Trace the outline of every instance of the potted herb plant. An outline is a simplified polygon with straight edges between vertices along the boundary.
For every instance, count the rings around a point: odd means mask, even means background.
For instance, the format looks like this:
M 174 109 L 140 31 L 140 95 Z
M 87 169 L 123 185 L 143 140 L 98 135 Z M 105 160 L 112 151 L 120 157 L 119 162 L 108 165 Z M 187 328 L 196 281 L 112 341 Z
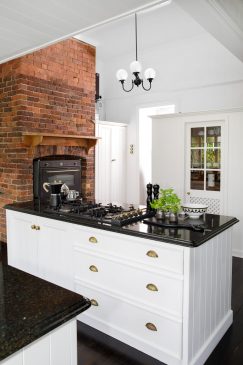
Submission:
M 168 214 L 170 219 L 170 221 L 176 221 L 177 219 L 177 214 L 180 210 L 181 208 L 180 204 L 181 200 L 178 196 L 174 191 L 174 189 L 170 188 L 168 189 L 160 189 L 160 194 L 158 199 L 154 200 L 150 203 L 152 208 L 157 210 L 157 217 L 159 218 L 163 218 L 163 216 Z

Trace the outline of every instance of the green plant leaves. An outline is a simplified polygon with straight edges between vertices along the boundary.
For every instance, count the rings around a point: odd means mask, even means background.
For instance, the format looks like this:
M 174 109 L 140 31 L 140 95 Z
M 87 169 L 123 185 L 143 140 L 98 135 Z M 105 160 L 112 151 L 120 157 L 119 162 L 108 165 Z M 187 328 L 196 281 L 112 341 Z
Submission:
M 164 212 L 170 212 L 177 213 L 179 212 L 181 208 L 180 204 L 181 200 L 171 187 L 167 189 L 160 189 L 160 194 L 159 199 L 155 200 L 151 203 L 151 207 L 154 209 L 158 209 Z

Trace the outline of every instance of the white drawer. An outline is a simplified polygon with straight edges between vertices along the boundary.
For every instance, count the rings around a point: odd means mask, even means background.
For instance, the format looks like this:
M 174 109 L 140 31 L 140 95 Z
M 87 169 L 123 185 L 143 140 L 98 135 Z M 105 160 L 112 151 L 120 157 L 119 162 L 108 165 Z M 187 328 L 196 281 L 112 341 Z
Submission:
M 75 276 L 79 279 L 107 289 L 115 293 L 120 293 L 124 296 L 128 296 L 134 300 L 159 309 L 181 318 L 182 318 L 183 281 L 178 275 L 171 274 L 165 275 L 148 271 L 141 264 L 141 267 L 129 265 L 125 262 L 119 261 L 113 261 L 109 259 L 95 255 L 88 254 L 80 250 L 75 250 Z
M 183 274 L 183 248 L 169 243 L 160 242 L 122 234 L 81 226 L 76 226 L 75 224 L 72 234 L 72 241 L 75 246 L 81 247 L 88 249 L 92 252 L 101 252 L 125 258 L 132 261 L 137 261 L 142 263 L 149 267 L 149 266 L 163 270 L 167 270 L 176 273 Z
M 119 339 L 129 344 L 129 336 L 136 338 L 140 344 L 140 350 L 143 351 L 143 343 L 150 346 L 157 348 L 177 358 L 181 358 L 182 352 L 182 322 L 163 316 L 141 307 L 133 305 L 133 304 L 110 295 L 108 295 L 104 292 L 90 288 L 77 281 L 75 284 L 75 291 L 91 299 L 94 304 L 87 312 L 80 315 L 78 319 L 88 324 L 96 322 L 95 327 L 101 330 L 106 327 L 108 334 L 113 335 L 120 332 L 122 336 L 115 336 Z

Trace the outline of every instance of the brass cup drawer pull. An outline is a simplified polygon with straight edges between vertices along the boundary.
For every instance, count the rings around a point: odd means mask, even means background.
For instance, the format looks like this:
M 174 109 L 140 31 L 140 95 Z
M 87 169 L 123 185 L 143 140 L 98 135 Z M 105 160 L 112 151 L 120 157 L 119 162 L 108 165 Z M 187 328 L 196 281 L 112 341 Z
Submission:
M 35 230 L 36 228 L 36 230 L 40 230 L 40 226 L 36 226 Z
M 158 291 L 158 290 L 157 286 L 151 283 L 147 284 L 146 288 L 151 291 Z
M 91 265 L 89 268 L 90 271 L 94 272 L 98 272 L 98 270 L 96 266 L 95 265 Z
M 31 229 L 35 230 L 36 229 L 36 225 L 32 224 L 34 225 L 31 225 Z
M 91 299 L 90 301 L 92 306 L 99 306 L 98 302 L 94 299 Z
M 96 237 L 92 236 L 90 238 L 89 236 L 89 241 L 90 243 L 94 243 L 94 244 L 98 243 L 98 241 Z
M 146 254 L 148 256 L 154 258 L 158 258 L 158 254 L 154 251 L 153 250 L 149 250 Z
M 146 322 L 146 328 L 149 330 L 153 331 L 157 331 L 157 327 L 152 323 L 148 322 L 147 324 Z

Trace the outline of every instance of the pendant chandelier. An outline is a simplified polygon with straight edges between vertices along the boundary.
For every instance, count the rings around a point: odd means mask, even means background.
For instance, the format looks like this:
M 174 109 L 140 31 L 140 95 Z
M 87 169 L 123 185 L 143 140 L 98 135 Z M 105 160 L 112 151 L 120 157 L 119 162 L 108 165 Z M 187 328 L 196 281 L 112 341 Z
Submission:
M 146 69 L 144 73 L 144 77 L 149 83 L 147 89 L 144 85 L 144 82 L 142 78 L 141 79 L 139 75 L 142 69 L 142 65 L 138 62 L 137 41 L 137 15 L 135 12 L 135 34 L 136 56 L 136 60 L 131 63 L 130 65 L 130 69 L 133 75 L 134 75 L 134 79 L 132 81 L 132 85 L 130 89 L 125 89 L 124 85 L 128 75 L 127 71 L 124 69 L 119 69 L 116 74 L 117 79 L 121 82 L 122 87 L 125 92 L 129 92 L 133 89 L 135 84 L 138 88 L 141 84 L 144 90 L 148 91 L 152 88 L 151 87 L 152 82 L 155 77 L 155 69 L 151 68 Z

